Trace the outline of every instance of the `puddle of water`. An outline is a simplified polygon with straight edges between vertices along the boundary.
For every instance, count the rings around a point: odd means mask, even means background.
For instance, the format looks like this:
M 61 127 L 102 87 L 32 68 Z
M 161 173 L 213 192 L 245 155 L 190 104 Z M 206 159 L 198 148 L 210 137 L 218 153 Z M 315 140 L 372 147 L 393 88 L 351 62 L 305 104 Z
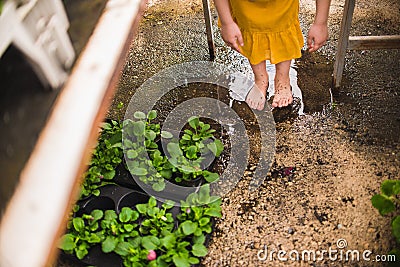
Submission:
M 230 93 L 230 97 L 235 100 L 241 101 L 245 101 L 248 93 L 254 85 L 254 77 L 252 76 L 237 75 L 238 72 L 232 74 L 229 85 Z M 291 109 L 299 115 L 304 115 L 304 106 L 302 94 L 301 90 L 297 82 L 297 67 L 294 60 L 292 60 L 289 74 L 292 90 L 294 101 L 293 106 L 296 108 Z M 276 72 L 275 66 L 268 61 L 267 62 L 267 70 L 269 77 L 268 100 L 270 100 L 274 94 L 274 80 Z

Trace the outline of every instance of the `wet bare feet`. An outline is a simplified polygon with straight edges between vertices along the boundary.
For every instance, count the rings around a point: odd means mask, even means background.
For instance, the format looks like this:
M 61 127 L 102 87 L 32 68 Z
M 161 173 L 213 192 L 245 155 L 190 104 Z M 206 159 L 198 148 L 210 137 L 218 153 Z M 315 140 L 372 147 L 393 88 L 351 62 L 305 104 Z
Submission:
M 293 98 L 291 89 L 290 84 L 290 80 L 286 81 L 288 82 L 283 82 L 278 80 L 275 84 L 275 91 L 274 98 L 272 103 L 272 107 L 279 107 L 279 108 L 288 106 L 289 105 L 293 102 Z
M 266 94 L 268 87 L 268 81 L 262 80 L 260 81 L 256 81 L 253 87 L 250 91 L 246 97 L 246 103 L 253 109 L 262 110 L 264 107 L 266 99 Z

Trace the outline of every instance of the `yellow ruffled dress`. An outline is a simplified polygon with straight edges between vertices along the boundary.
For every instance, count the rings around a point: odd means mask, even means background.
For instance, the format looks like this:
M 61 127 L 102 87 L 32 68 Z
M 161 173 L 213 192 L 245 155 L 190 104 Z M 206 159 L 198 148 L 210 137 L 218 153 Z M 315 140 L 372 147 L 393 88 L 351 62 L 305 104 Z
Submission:
M 303 47 L 304 41 L 298 17 L 299 13 L 299 0 L 230 0 L 231 11 L 234 19 L 241 30 L 245 46 L 241 47 L 241 53 L 249 59 L 250 63 L 254 65 L 268 59 L 273 64 L 292 59 L 301 57 L 301 48 Z

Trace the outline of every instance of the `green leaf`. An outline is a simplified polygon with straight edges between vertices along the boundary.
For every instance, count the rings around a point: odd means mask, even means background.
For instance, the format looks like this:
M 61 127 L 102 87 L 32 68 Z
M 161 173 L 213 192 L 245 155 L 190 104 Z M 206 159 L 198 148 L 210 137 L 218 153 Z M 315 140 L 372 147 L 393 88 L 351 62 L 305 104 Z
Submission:
M 104 214 L 104 220 L 109 221 L 113 221 L 111 220 L 117 219 L 117 216 L 115 211 L 113 210 L 106 210 Z
M 159 172 L 162 177 L 163 177 L 168 179 L 172 177 L 172 171 L 169 169 L 164 169 L 160 171 Z
M 396 239 L 397 243 L 400 243 L 400 216 L 396 216 L 392 222 L 392 232 Z
M 222 218 L 220 217 L 222 217 L 221 210 L 220 208 L 215 208 L 209 207 L 211 208 L 206 208 L 204 214 L 205 215 L 212 217 Z
M 163 191 L 165 189 L 165 185 L 164 181 L 160 181 L 160 182 L 155 183 L 152 185 L 152 189 L 157 192 Z
M 222 152 L 224 148 L 224 146 L 222 142 L 218 139 L 217 138 L 214 142 L 207 144 L 207 148 L 215 155 L 213 156 L 219 157 Z
M 124 226 L 124 228 L 127 232 L 131 232 L 134 228 L 135 227 L 131 224 L 124 224 L 123 228 Z
M 137 203 L 136 208 L 139 212 L 139 213 L 144 214 L 146 214 L 147 210 L 147 204 L 138 204 Z
M 119 215 L 119 220 L 124 223 L 130 221 L 134 212 L 131 208 L 127 207 L 123 207 L 121 210 L 120 214 Z
M 96 209 L 92 211 L 91 214 L 91 215 L 94 219 L 94 221 L 96 221 L 102 218 L 104 214 L 102 210 L 100 210 Z
M 175 246 L 176 242 L 176 236 L 174 234 L 170 234 L 168 235 L 167 235 L 161 239 L 161 245 L 165 247 L 168 250 L 172 249 Z
M 171 258 L 173 259 L 173 263 L 174 263 L 176 267 L 190 267 L 190 263 L 187 258 L 179 256 L 180 255 L 176 254 Z
M 205 235 L 203 234 L 198 236 L 193 237 L 192 242 L 195 244 L 204 244 L 205 240 Z
M 115 170 L 111 170 L 111 171 L 106 172 L 103 174 L 103 178 L 107 180 L 110 180 L 114 178 L 115 174 Z
M 206 185 L 201 186 L 199 193 L 199 200 L 201 204 L 208 204 L 210 201 L 210 185 L 208 184 L 204 184 Z
M 88 254 L 88 250 L 85 248 L 81 249 L 80 249 L 76 251 L 76 254 L 77 258 L 81 260 L 82 259 Z
M 76 247 L 74 235 L 70 234 L 65 234 L 61 239 L 60 243 L 59 248 L 65 251 L 70 251 L 74 249 Z
M 146 119 L 146 117 L 145 113 L 138 111 L 137 110 L 134 114 L 134 118 L 139 119 Z
M 390 197 L 396 195 L 400 193 L 400 181 L 396 180 L 386 180 L 382 182 L 381 187 L 381 192 L 385 195 Z
M 183 155 L 183 153 L 181 149 L 180 148 L 178 143 L 170 142 L 167 145 L 167 150 L 170 154 L 172 158 L 176 158 Z
M 157 116 L 157 111 L 156 110 L 152 110 L 148 113 L 147 118 L 150 120 L 152 120 L 156 118 Z
M 112 127 L 110 123 L 104 122 L 101 127 L 103 130 L 112 130 Z
M 151 198 L 150 196 L 148 203 L 150 207 L 156 207 L 157 203 L 156 199 L 152 196 Z
M 211 172 L 207 171 L 203 171 L 203 174 L 206 181 L 210 183 L 217 181 L 219 179 L 219 175 L 216 173 Z
M 192 247 L 192 253 L 193 255 L 198 257 L 202 257 L 206 256 L 208 252 L 206 247 L 202 244 L 194 244 Z
M 190 159 L 195 159 L 199 156 L 197 156 L 198 151 L 197 146 L 193 145 L 191 146 L 189 146 L 186 151 L 186 156 Z
M 151 140 L 151 141 L 155 140 L 156 136 L 157 136 L 155 132 L 151 130 L 146 130 L 145 135 L 146 139 Z
M 194 233 L 196 231 L 197 227 L 197 223 L 190 221 L 186 221 L 184 222 L 180 225 L 184 234 L 186 235 L 190 235 Z
M 148 174 L 148 171 L 144 168 L 137 167 L 137 168 L 130 169 L 131 174 L 134 175 L 139 176 L 143 176 Z
M 200 260 L 198 258 L 194 257 L 189 257 L 189 259 L 188 260 L 191 265 L 199 264 L 200 262 Z
M 191 140 L 191 136 L 190 135 L 185 133 L 181 138 L 183 140 L 190 141 Z
M 142 121 L 135 121 L 137 122 L 133 122 L 133 134 L 138 137 L 143 136 L 145 132 L 145 123 Z
M 114 252 L 121 256 L 127 256 L 129 253 L 131 248 L 132 250 L 133 248 L 133 247 L 130 243 L 126 242 L 120 242 L 114 250 Z
M 97 235 L 95 233 L 91 233 L 88 240 L 89 243 L 99 243 L 101 242 L 101 238 Z
M 100 190 L 96 189 L 97 190 L 93 190 L 92 193 L 94 196 L 99 196 L 100 194 Z
M 199 127 L 200 122 L 199 118 L 195 116 L 193 116 L 189 118 L 188 121 L 189 124 L 193 129 L 197 129 L 198 125 Z
M 108 253 L 113 251 L 116 247 L 118 243 L 118 239 L 114 237 L 110 236 L 106 236 L 108 237 L 102 242 L 102 250 L 104 253 Z
M 78 217 L 77 217 L 72 220 L 74 228 L 77 232 L 81 232 L 84 229 L 85 225 L 84 220 L 82 218 Z
M 157 237 L 153 236 L 146 236 L 142 237 L 142 245 L 145 249 L 150 250 L 156 250 L 160 244 L 160 240 Z
M 381 215 L 385 215 L 395 210 L 395 206 L 393 202 L 387 197 L 385 195 L 377 194 L 371 198 L 371 201 L 373 206 L 378 209 Z
M 166 209 L 168 210 L 169 209 L 173 208 L 175 206 L 175 202 L 171 200 L 166 200 L 163 204 L 162 206 Z
M 199 220 L 199 224 L 200 226 L 204 226 L 210 223 L 210 218 L 206 217 L 204 217 Z
M 127 151 L 127 157 L 130 159 L 135 159 L 138 155 L 138 154 L 135 150 L 131 149 Z
M 171 133 L 167 131 L 161 131 L 161 137 L 164 138 L 169 139 L 173 138 L 173 137 L 172 133 Z

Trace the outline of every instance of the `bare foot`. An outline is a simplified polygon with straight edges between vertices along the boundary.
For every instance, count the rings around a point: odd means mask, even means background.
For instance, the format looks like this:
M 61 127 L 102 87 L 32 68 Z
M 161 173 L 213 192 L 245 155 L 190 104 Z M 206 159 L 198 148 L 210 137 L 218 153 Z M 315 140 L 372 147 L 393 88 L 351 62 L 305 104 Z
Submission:
M 255 84 L 246 97 L 246 103 L 253 109 L 262 110 L 264 107 L 266 99 L 266 92 L 268 88 L 268 81 L 256 81 Z
M 279 107 L 279 108 L 288 106 L 289 105 L 293 102 L 293 98 L 289 80 L 287 83 L 283 83 L 279 81 L 278 80 L 275 84 L 275 91 L 274 98 L 272 103 L 272 107 Z

